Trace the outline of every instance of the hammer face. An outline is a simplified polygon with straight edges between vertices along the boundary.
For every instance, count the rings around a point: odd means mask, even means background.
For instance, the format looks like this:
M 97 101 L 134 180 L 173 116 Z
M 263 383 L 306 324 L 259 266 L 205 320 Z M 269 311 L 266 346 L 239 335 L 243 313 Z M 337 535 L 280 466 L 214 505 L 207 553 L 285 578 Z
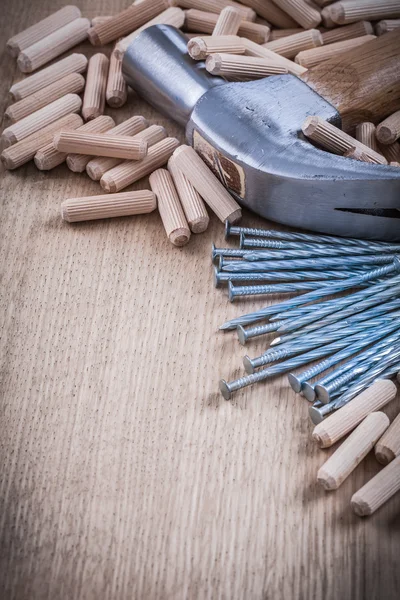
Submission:
M 340 117 L 336 109 L 295 76 L 283 75 L 252 82 L 227 84 L 208 91 L 196 104 L 187 128 L 188 140 L 195 148 L 241 204 L 268 219 L 297 227 L 345 236 L 398 241 L 400 237 L 399 221 L 391 215 L 398 215 L 394 208 L 400 208 L 400 169 L 386 166 L 364 163 L 328 153 L 313 146 L 302 134 L 301 127 L 307 116 L 317 115 L 340 127 Z

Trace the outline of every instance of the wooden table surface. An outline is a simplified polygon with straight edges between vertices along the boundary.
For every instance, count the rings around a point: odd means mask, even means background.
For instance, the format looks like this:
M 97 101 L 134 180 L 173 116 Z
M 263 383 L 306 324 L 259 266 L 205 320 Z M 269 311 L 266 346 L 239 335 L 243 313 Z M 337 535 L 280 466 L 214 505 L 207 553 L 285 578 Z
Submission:
M 284 377 L 240 392 L 228 403 L 218 393 L 219 377 L 233 378 L 242 373 L 241 359 L 244 352 L 234 335 L 217 332 L 218 325 L 228 318 L 262 305 L 266 301 L 228 303 L 225 292 L 213 288 L 210 244 L 224 245 L 223 226 L 213 217 L 207 233 L 193 237 L 188 246 L 177 250 L 167 240 L 158 214 L 73 225 L 62 223 L 58 211 L 63 198 L 99 193 L 98 184 L 61 166 L 47 173 L 37 171 L 32 162 L 14 172 L 1 172 L 1 301 L 2 305 L 1 382 L 0 598 L 5 599 L 98 599 L 258 599 L 398 599 L 400 580 L 400 497 L 394 498 L 371 518 L 359 519 L 350 511 L 350 496 L 380 468 L 372 455 L 362 463 L 337 492 L 326 493 L 316 486 L 316 472 L 332 451 L 319 450 L 312 442 L 307 400 L 293 394 Z M 1 49 L 8 37 L 65 4 L 58 0 L 2 0 Z M 132 94 L 123 110 L 106 110 L 119 122 L 134 114 L 142 114 L 183 139 L 182 132 Z M 7 107 L 7 90 L 20 77 L 15 60 L 1 53 L 0 113 Z M 125 0 L 86 0 L 77 2 L 85 17 L 115 13 L 128 4 Z M 264 340 L 249 345 L 248 353 L 255 355 L 265 347 Z M 243 223 L 267 226 L 266 222 L 246 214 Z M 387 407 L 391 418 L 399 409 L 398 401 Z M 84 43 L 88 57 L 95 50 Z

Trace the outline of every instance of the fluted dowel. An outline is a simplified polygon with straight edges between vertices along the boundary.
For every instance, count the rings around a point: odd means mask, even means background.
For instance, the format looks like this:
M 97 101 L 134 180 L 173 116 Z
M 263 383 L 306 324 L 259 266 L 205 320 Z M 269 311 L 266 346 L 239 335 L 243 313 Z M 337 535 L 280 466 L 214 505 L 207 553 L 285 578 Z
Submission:
M 227 6 L 223 9 L 219 15 L 216 24 L 212 33 L 213 36 L 230 35 L 236 35 L 238 32 L 240 24 L 242 20 L 242 14 L 235 8 Z
M 204 202 L 196 190 L 176 164 L 175 160 L 172 156 L 168 162 L 168 169 L 172 176 L 187 220 L 190 228 L 193 233 L 202 233 L 207 229 L 209 222 L 209 217 Z
M 8 53 L 15 57 L 23 50 L 38 42 L 52 33 L 76 19 L 81 17 L 81 13 L 78 7 L 72 5 L 68 5 L 50 15 L 44 19 L 38 22 L 10 38 L 7 42 L 6 47 Z
M 291 28 L 289 29 L 275 29 L 271 30 L 270 37 L 270 41 L 274 41 L 279 40 L 285 37 L 289 37 L 289 36 L 304 32 L 305 30 L 302 28 Z
M 324 46 L 299 52 L 295 58 L 295 62 L 307 68 L 310 68 L 319 64 L 324 61 L 329 60 L 347 52 L 352 49 L 367 43 L 377 38 L 373 35 L 366 35 L 364 36 L 337 42 Z
M 188 9 L 185 14 L 185 30 L 189 32 L 195 32 L 196 36 L 191 37 L 201 37 L 201 34 L 212 34 L 218 19 L 218 14 L 193 9 Z M 256 43 L 261 44 L 268 41 L 270 34 L 270 27 L 258 23 L 242 20 L 237 33 L 241 37 L 248 38 Z
M 178 4 L 183 8 L 190 9 L 195 9 L 218 14 L 227 6 L 232 6 L 241 12 L 242 18 L 250 21 L 254 21 L 256 17 L 256 13 L 252 8 L 245 6 L 246 2 L 242 4 L 231 0 L 179 0 Z
M 368 35 L 373 34 L 374 30 L 372 24 L 368 21 L 360 21 L 353 24 L 335 28 L 331 30 L 328 30 L 322 33 L 323 46 L 328 45 L 334 43 Z
M 395 29 L 400 28 L 400 19 L 391 19 L 389 20 L 382 20 L 377 23 L 375 27 L 375 31 L 378 36 L 383 35 L 381 34 L 387 33 L 394 30 Z
M 72 73 L 82 73 L 86 70 L 88 61 L 84 55 L 76 53 L 70 55 L 63 59 L 33 75 L 27 77 L 21 81 L 14 84 L 10 89 L 10 96 L 15 101 L 21 100 L 33 94 Z
M 303 0 L 274 0 L 276 4 L 296 21 L 300 25 L 306 29 L 311 29 L 317 27 L 321 21 L 321 16 L 319 11 Z
M 323 42 L 321 32 L 315 29 L 312 29 L 299 33 L 273 41 L 267 43 L 262 46 L 280 55 L 290 59 L 295 57 L 300 52 L 305 50 L 322 46 Z
M 113 108 L 120 108 L 126 103 L 127 97 L 127 85 L 122 73 L 122 58 L 120 58 L 113 52 L 110 58 L 108 75 L 106 89 L 106 101 L 109 106 Z
M 219 53 L 236 54 L 245 54 L 245 47 L 240 38 L 234 35 L 223 35 L 221 36 L 205 36 L 192 38 L 188 43 L 188 52 L 191 57 L 196 60 L 204 60 L 211 54 Z
M 84 119 L 87 120 L 93 119 L 104 113 L 105 103 L 105 96 L 109 64 L 108 58 L 103 53 L 98 53 L 91 57 L 89 61 L 85 91 L 83 100 L 82 113 Z
M 36 152 L 34 159 L 35 164 L 39 170 L 50 170 L 63 163 L 67 157 L 67 153 L 61 152 L 55 148 L 52 140 L 51 142 Z M 109 116 L 103 115 L 79 127 L 69 128 L 79 130 L 80 132 L 95 133 L 103 133 L 112 128 L 115 124 L 114 120 Z
M 88 197 L 72 198 L 64 201 L 61 205 L 61 213 L 62 219 L 68 222 L 76 222 L 126 216 L 149 213 L 155 210 L 157 205 L 155 194 L 148 190 L 141 190 L 115 194 L 106 194 Z
M 174 160 L 177 166 L 184 174 L 206 203 L 222 222 L 228 220 L 231 224 L 236 222 L 242 217 L 241 208 L 207 166 L 193 148 L 186 145 L 182 145 L 173 154 Z
M 107 130 L 106 135 L 112 135 L 133 136 L 147 128 L 148 124 L 147 120 L 142 116 L 134 116 L 129 119 L 112 128 Z M 67 156 L 66 162 L 69 169 L 74 172 L 83 172 L 86 168 L 93 156 L 73 153 L 69 153 Z M 105 160 L 114 160 L 120 162 L 120 159 L 113 159 L 109 158 Z
M 129 7 L 111 19 L 96 25 L 89 30 L 88 35 L 89 39 L 93 45 L 98 46 L 104 45 L 130 33 L 146 23 L 170 6 L 170 0 L 143 0 L 143 2 Z
M 17 62 L 20 70 L 24 73 L 29 73 L 44 65 L 86 39 L 90 24 L 89 20 L 85 18 L 78 18 L 22 51 L 18 56 Z
M 377 141 L 376 136 L 376 128 L 374 124 L 370 122 L 364 122 L 357 125 L 356 128 L 355 134 L 358 141 L 367 146 L 379 154 L 381 154 Z
M 10 147 L 5 149 L 1 155 L 1 159 L 6 169 L 11 170 L 17 168 L 32 159 L 39 149 L 49 144 L 53 140 L 54 133 L 62 129 L 75 129 L 83 124 L 82 118 L 76 114 L 69 114 L 54 122 Z
M 105 173 L 123 162 L 122 160 L 116 158 L 102 157 L 95 157 L 88 162 L 86 166 L 86 171 L 90 178 L 98 182 Z M 134 138 L 138 140 L 145 140 L 148 144 L 149 147 L 166 138 L 167 134 L 164 127 L 157 125 L 153 125 L 134 135 Z
M 392 114 L 379 124 L 376 131 L 376 135 L 379 142 L 386 145 L 395 143 L 400 137 L 400 110 Z
M 55 121 L 68 114 L 77 112 L 81 109 L 82 102 L 79 96 L 75 94 L 67 94 L 17 122 L 4 129 L 1 139 L 4 145 L 8 146 L 20 141 Z
M 185 14 L 183 10 L 177 7 L 169 7 L 154 18 L 135 30 L 127 36 L 118 41 L 115 47 L 114 52 L 118 59 L 122 59 L 126 50 L 132 41 L 143 31 L 149 27 L 159 24 L 164 24 L 173 26 L 179 29 L 182 27 L 185 21 Z
M 327 7 L 327 9 L 334 23 L 342 25 L 362 20 L 375 20 L 395 18 L 400 17 L 400 5 L 398 0 L 346 0 L 343 2 L 337 2 Z
M 60 131 L 54 137 L 53 142 L 57 150 L 62 152 L 82 154 L 92 156 L 104 156 L 124 159 L 129 160 L 141 160 L 147 155 L 148 145 L 146 141 L 142 140 L 137 140 L 128 136 L 120 136 L 72 131 Z
M 400 455 L 390 463 L 369 481 L 357 492 L 351 497 L 351 505 L 354 512 L 359 516 L 367 516 L 372 514 L 395 494 L 400 490 Z
M 305 136 L 316 142 L 329 151 L 340 155 L 353 148 L 357 148 L 366 154 L 366 155 L 379 164 L 387 164 L 387 160 L 382 156 L 358 141 L 330 123 L 317 116 L 309 116 L 302 126 L 302 130 Z
M 279 28 L 291 28 L 296 27 L 296 21 L 290 17 L 288 13 L 280 8 L 277 3 L 271 0 L 242 0 L 242 3 L 254 9 L 257 14 L 268 22 Z
M 114 17 L 111 15 L 105 15 L 103 16 L 97 16 L 92 18 L 91 21 L 91 26 L 92 28 L 98 25 L 105 23 Z
M 387 416 L 382 412 L 372 412 L 363 420 L 335 452 L 330 457 L 319 470 L 317 476 L 317 481 L 327 490 L 336 490 L 372 449 L 377 441 L 389 426 L 390 422 Z
M 325 448 L 331 446 L 351 431 L 368 415 L 373 412 L 378 411 L 382 408 L 396 396 L 397 389 L 394 383 L 389 380 L 378 379 L 368 388 L 352 400 L 320 423 L 314 428 L 312 436 L 320 447 Z
M 245 48 L 245 55 L 262 58 L 266 60 L 286 68 L 289 73 L 299 76 L 306 72 L 306 68 L 260 45 L 256 44 L 250 40 L 245 38 L 241 38 Z
M 398 456 L 400 456 L 400 413 L 397 416 L 383 435 L 377 442 L 375 446 L 375 454 L 378 461 L 382 464 L 387 464 L 393 460 Z
M 274 64 L 262 58 L 236 55 L 218 53 L 207 56 L 206 67 L 207 71 L 214 75 L 219 75 L 227 78 L 244 79 L 252 79 L 263 78 L 267 76 L 287 73 L 287 69 L 283 66 L 278 64 Z
M 179 145 L 179 141 L 175 138 L 166 138 L 149 148 L 147 156 L 142 161 L 125 161 L 104 174 L 101 178 L 100 183 L 102 188 L 108 192 L 118 192 L 133 183 L 148 175 L 168 162 L 168 160 L 174 151 Z
M 11 123 L 15 123 L 66 95 L 70 93 L 78 94 L 84 89 L 85 83 L 85 78 L 80 74 L 76 73 L 72 73 L 53 83 L 48 86 L 8 107 L 4 114 L 5 120 Z
M 150 175 L 149 180 L 150 186 L 157 198 L 158 207 L 160 214 L 167 236 L 171 243 L 177 246 L 182 246 L 188 243 L 190 236 L 190 230 L 183 211 L 177 191 L 170 173 L 165 169 L 158 169 Z

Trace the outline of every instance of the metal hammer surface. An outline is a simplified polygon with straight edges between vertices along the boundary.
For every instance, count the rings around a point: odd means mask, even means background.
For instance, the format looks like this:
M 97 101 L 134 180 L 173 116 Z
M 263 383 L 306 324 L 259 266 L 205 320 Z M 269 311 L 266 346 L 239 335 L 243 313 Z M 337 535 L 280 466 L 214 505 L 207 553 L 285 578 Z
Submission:
M 400 241 L 400 213 L 394 209 L 400 208 L 400 168 L 364 163 L 328 153 L 315 147 L 302 136 L 301 127 L 307 116 L 317 115 L 340 127 L 341 117 L 336 108 L 296 76 L 282 75 L 245 83 L 228 83 L 207 73 L 203 64 L 192 60 L 187 53 L 187 41 L 181 32 L 170 26 L 160 25 L 145 29 L 128 48 L 123 61 L 123 72 L 128 84 L 157 109 L 186 127 L 186 138 L 240 203 L 265 218 L 292 226 L 345 236 Z

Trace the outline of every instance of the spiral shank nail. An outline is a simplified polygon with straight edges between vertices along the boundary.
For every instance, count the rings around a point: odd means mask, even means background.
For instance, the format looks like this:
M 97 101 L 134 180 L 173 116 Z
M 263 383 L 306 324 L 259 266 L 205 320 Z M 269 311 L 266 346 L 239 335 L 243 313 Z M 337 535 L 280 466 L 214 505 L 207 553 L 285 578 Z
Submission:
M 276 321 L 276 322 L 265 324 L 267 325 L 254 326 L 256 327 L 249 328 L 245 331 L 247 338 L 247 339 L 265 334 L 276 331 L 280 325 L 284 322 L 282 321 Z
M 287 358 L 289 355 L 288 351 L 284 350 L 278 350 L 276 351 L 271 351 L 264 354 L 251 360 L 251 365 L 255 368 L 274 362 Z
M 276 255 L 271 255 L 271 258 L 268 262 L 258 261 L 249 262 L 245 261 L 238 261 L 234 263 L 230 263 L 222 268 L 226 271 L 251 271 L 274 270 L 284 270 L 313 269 L 322 270 L 326 268 L 331 269 L 337 266 L 338 258 L 334 257 L 322 257 L 314 258 L 308 255 L 307 258 L 284 260 L 291 257 L 286 255 L 283 259 L 274 260 Z M 342 265 L 360 266 L 373 265 L 382 265 L 389 264 L 394 260 L 395 255 L 387 254 L 389 255 L 373 255 L 342 257 L 340 259 Z
M 241 247 L 245 249 L 257 248 L 276 249 L 281 250 L 283 254 L 300 258 L 310 255 L 317 256 L 324 256 L 328 257 L 333 255 L 354 256 L 362 256 L 382 253 L 386 254 L 390 253 L 394 254 L 400 252 L 400 246 L 395 244 L 384 246 L 377 248 L 373 247 L 367 248 L 362 246 L 358 247 L 343 245 L 335 245 L 334 247 L 324 244 L 311 243 L 307 244 L 299 242 L 277 242 L 273 240 L 255 239 L 249 239 L 245 238 L 241 243 Z M 249 257 L 257 256 L 260 258 L 249 258 L 249 260 L 259 260 L 264 258 L 268 259 L 278 254 L 270 252 L 261 249 L 249 254 Z

